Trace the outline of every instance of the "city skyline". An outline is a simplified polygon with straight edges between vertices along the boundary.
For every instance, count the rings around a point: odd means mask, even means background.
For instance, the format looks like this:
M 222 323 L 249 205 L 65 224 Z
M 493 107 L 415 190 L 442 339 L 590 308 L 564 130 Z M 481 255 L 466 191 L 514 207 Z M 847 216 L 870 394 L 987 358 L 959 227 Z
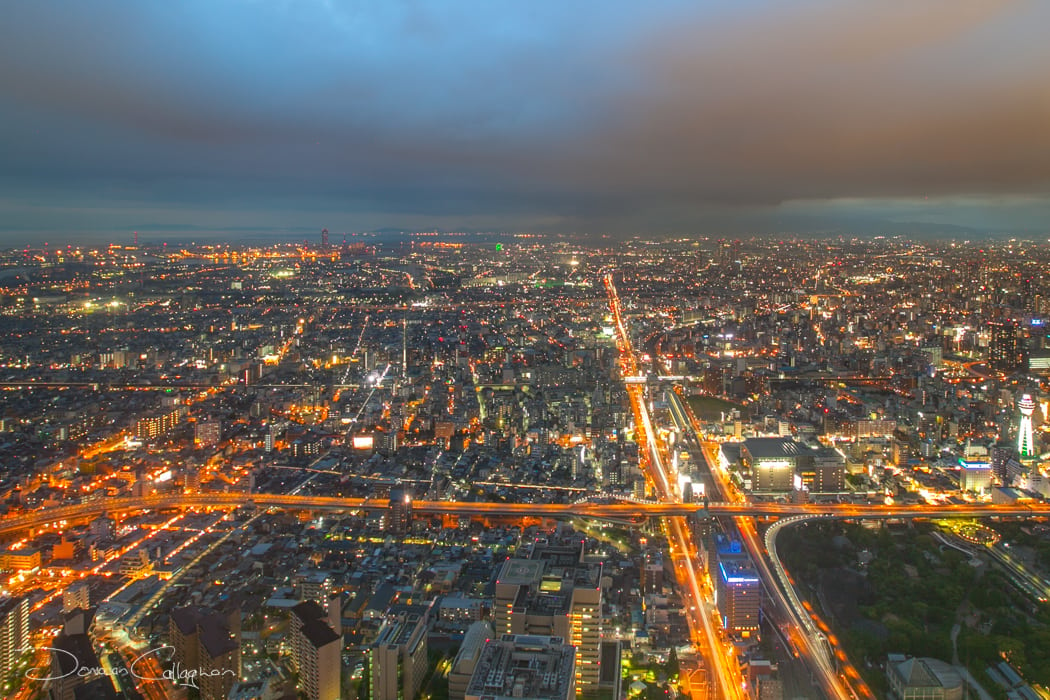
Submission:
M 192 697 L 266 700 L 300 693 L 314 700 L 474 700 L 475 696 L 614 700 L 886 697 L 890 689 L 963 688 L 1042 694 L 1050 684 L 1050 602 L 1050 297 L 1044 276 L 1050 245 L 1023 241 L 915 241 L 900 237 L 603 239 L 530 234 L 341 237 L 323 229 L 300 243 L 46 246 L 0 250 L 0 627 L 0 685 L 5 696 L 25 700 L 83 692 L 151 698 L 183 697 L 192 673 L 201 682 Z M 83 678 L 73 670 L 102 667 L 106 677 Z
M 14 2 L 0 26 L 0 697 L 17 700 L 690 700 L 1050 699 L 1050 128 L 1050 3 L 1038 0 L 688 0 L 495 3 L 483 0 L 95 0 L 80 3 Z
M 786 6 L 762 1 L 737 4 L 662 2 L 641 11 L 631 3 L 496 7 L 472 3 L 183 3 L 169 7 L 107 1 L 55 11 L 28 3 L 12 8 L 0 32 L 2 132 L 0 244 L 120 240 L 135 230 L 148 237 L 178 236 L 227 240 L 289 232 L 446 229 L 598 233 L 935 232 L 1046 234 L 1050 173 L 1045 71 L 1050 55 L 1041 37 L 1050 9 L 1036 2 L 932 1 L 901 6 L 811 1 Z

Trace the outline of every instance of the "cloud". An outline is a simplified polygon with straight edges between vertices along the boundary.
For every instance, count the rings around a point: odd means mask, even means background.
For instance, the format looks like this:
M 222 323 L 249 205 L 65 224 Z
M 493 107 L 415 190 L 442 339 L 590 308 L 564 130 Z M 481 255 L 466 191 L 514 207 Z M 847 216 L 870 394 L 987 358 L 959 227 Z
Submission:
M 617 120 L 582 146 L 575 174 L 579 181 L 630 191 L 725 202 L 776 202 L 798 198 L 913 196 L 982 192 L 1046 191 L 1050 171 L 1050 84 L 1045 79 L 1050 50 L 1044 42 L 1033 42 L 1038 50 L 1004 49 L 1008 40 L 1022 43 L 1033 27 L 1050 19 L 1047 7 L 998 3 L 961 3 L 969 12 L 953 13 L 956 3 L 922 2 L 905 4 L 849 3 L 829 10 L 817 3 L 752 18 L 727 27 L 688 26 L 637 47 L 637 55 L 654 82 L 643 97 L 625 102 Z
M 655 3 L 644 8 L 629 2 L 536 3 L 295 1 L 146 3 L 100 0 L 63 6 L 19 2 L 0 25 L 0 154 L 0 178 L 7 191 L 74 211 L 91 199 L 125 225 L 137 206 L 146 217 L 175 206 L 207 220 L 229 221 L 217 212 L 286 211 L 288 221 L 312 211 L 342 212 L 368 222 L 466 221 L 598 229 L 618 225 L 675 227 L 726 221 L 734 212 L 793 202 L 873 201 L 981 195 L 1005 207 L 1019 194 L 1045 198 L 1050 188 L 1050 48 L 1041 35 L 1050 22 L 1050 4 L 1032 1 L 928 0 L 900 3 L 825 0 Z M 23 207 L 16 212 L 26 223 L 48 220 L 41 207 Z

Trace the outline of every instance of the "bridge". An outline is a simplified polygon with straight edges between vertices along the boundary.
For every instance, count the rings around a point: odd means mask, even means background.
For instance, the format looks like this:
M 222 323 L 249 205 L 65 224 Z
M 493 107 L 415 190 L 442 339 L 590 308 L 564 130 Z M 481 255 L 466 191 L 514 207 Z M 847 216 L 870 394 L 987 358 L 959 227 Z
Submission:
M 435 501 L 413 501 L 413 512 L 423 515 L 441 515 L 568 518 L 575 517 L 622 520 L 636 518 L 690 515 L 698 513 L 712 516 L 784 518 L 802 516 L 818 516 L 843 519 L 882 519 L 956 517 L 1050 517 L 1050 503 L 999 504 L 975 503 L 942 505 L 868 504 L 702 503 L 514 503 Z M 143 497 L 114 497 L 98 498 L 76 504 L 41 509 L 0 519 L 0 536 L 16 534 L 23 531 L 65 521 L 80 521 L 104 514 L 134 511 L 197 508 L 234 508 L 248 506 L 293 510 L 346 512 L 363 510 L 380 511 L 389 509 L 388 499 L 376 499 L 305 495 L 226 492 L 216 493 L 156 495 Z

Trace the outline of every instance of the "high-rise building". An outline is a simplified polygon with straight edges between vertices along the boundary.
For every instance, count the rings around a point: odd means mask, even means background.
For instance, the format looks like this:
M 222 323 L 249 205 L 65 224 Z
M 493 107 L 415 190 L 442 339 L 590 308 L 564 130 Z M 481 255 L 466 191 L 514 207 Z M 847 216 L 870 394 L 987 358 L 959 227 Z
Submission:
M 1022 460 L 1032 459 L 1036 456 L 1036 452 L 1033 433 L 1032 418 L 1035 408 L 1035 402 L 1029 394 L 1024 394 L 1018 403 L 1018 407 L 1020 412 L 1020 421 L 1018 431 L 1018 435 L 1017 450 Z
M 720 538 L 717 548 L 717 566 L 714 572 L 715 584 L 715 602 L 721 614 L 724 628 L 732 636 L 743 639 L 757 639 L 759 633 L 761 597 L 761 582 L 748 555 L 742 551 L 739 541 Z
M 36 547 L 28 548 L 0 550 L 0 570 L 13 571 L 25 571 L 38 569 L 42 563 L 42 554 L 40 548 Z
M 1036 347 L 1030 351 L 1028 360 L 1029 372 L 1043 376 L 1050 374 L 1050 351 L 1045 347 Z
M 619 698 L 623 697 L 622 689 L 623 675 L 622 667 L 623 651 L 622 643 L 618 640 L 601 642 L 601 658 L 599 687 L 600 691 L 599 696 L 604 697 Z
M 664 563 L 662 553 L 658 550 L 651 550 L 647 549 L 643 556 L 643 561 L 639 571 L 640 583 L 643 594 L 654 593 L 661 593 L 664 585 Z
M 406 609 L 391 614 L 381 627 L 375 640 L 368 652 L 372 700 L 414 700 L 420 688 L 427 669 L 428 646 L 427 637 L 430 619 L 430 609 L 422 606 L 406 606 Z
M 103 675 L 77 673 L 82 669 L 101 669 L 101 664 L 94 650 L 91 638 L 85 633 L 73 634 L 61 633 L 51 643 L 51 680 L 48 694 L 49 700 L 78 700 L 83 697 L 92 698 L 118 698 L 110 678 Z
M 227 700 L 275 700 L 282 697 L 280 689 L 281 683 L 279 677 L 273 676 L 263 679 L 238 682 L 230 691 Z
M 535 545 L 529 559 L 507 559 L 497 579 L 493 612 L 494 627 L 497 635 L 520 634 L 560 637 L 568 641 L 575 649 L 575 666 L 576 692 L 589 694 L 597 691 L 600 671 L 600 649 L 602 630 L 602 564 L 585 562 L 582 542 L 565 545 Z
M 88 609 L 75 609 L 64 614 L 62 618 L 62 632 L 67 635 L 88 634 L 92 633 L 94 622 L 95 608 Z
M 921 349 L 922 353 L 928 358 L 931 365 L 936 368 L 939 368 L 943 366 L 943 347 L 931 345 L 930 346 L 926 346 Z
M 169 619 L 169 639 L 173 649 L 172 662 L 183 668 L 199 671 L 199 684 L 201 697 L 226 697 L 234 685 L 238 682 L 241 670 L 240 657 L 240 606 L 234 606 L 225 614 L 211 609 L 195 606 L 173 609 Z
M 198 637 L 198 659 L 201 676 L 199 683 L 201 697 L 226 697 L 233 686 L 238 682 L 240 674 L 240 644 L 224 624 L 216 624 L 218 620 L 211 620 L 203 626 Z
M 1010 373 L 1022 368 L 1025 360 L 1024 348 L 1018 337 L 1019 328 L 1017 323 L 1011 320 L 1003 320 L 990 323 L 991 335 L 989 346 L 988 363 L 992 369 L 1006 373 Z
M 299 599 L 303 601 L 311 600 L 319 603 L 327 612 L 332 586 L 333 577 L 331 572 L 318 569 L 307 569 L 299 572 L 293 576 L 292 582 Z
M 1017 455 L 1013 444 L 1000 443 L 991 447 L 991 466 L 994 476 L 1001 485 L 1008 485 L 1012 477 L 1009 466 L 1011 462 L 1017 462 Z
M 341 696 L 341 669 L 342 635 L 329 625 L 325 611 L 316 601 L 311 600 L 299 604 L 292 608 L 290 641 L 292 649 L 292 662 L 299 675 L 299 687 L 309 700 L 338 700 Z
M 390 496 L 387 529 L 390 533 L 403 535 L 411 531 L 412 517 L 412 494 L 406 489 L 393 489 Z
M 20 658 L 23 648 L 29 644 L 29 607 L 28 600 L 23 597 L 5 597 L 0 600 L 0 675 L 6 676 L 12 669 L 16 661 Z
M 465 700 L 510 700 L 514 698 L 528 698 L 534 700 L 571 700 L 574 696 L 575 657 L 573 647 L 564 643 L 563 638 L 532 635 L 504 635 L 498 640 L 491 640 L 485 644 L 465 693 Z
M 747 674 L 750 696 L 756 700 L 783 700 L 783 685 L 778 673 L 779 669 L 778 665 L 766 659 L 751 659 L 748 665 Z
M 959 460 L 959 487 L 961 491 L 966 491 L 982 493 L 991 487 L 993 474 L 991 462 L 987 460 L 978 458 L 965 458 Z
M 463 700 L 466 690 L 486 643 L 492 639 L 494 633 L 491 624 L 486 621 L 478 621 L 471 624 L 466 633 L 464 639 L 449 671 L 449 700 Z

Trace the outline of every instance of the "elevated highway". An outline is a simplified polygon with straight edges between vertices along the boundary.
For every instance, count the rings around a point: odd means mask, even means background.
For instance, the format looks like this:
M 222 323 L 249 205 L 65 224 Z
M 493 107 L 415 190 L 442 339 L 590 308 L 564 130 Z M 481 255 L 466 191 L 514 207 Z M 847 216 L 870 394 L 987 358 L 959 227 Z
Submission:
M 887 519 L 966 517 L 1050 517 L 1050 503 L 1013 504 L 901 505 L 742 503 L 715 502 L 707 504 L 664 502 L 640 503 L 574 503 L 566 504 L 433 501 L 413 501 L 413 513 L 428 515 L 448 515 L 570 518 L 575 517 L 623 519 L 690 515 L 700 512 L 714 516 L 781 518 L 803 516 L 849 519 Z M 389 506 L 387 499 L 368 499 L 324 496 L 254 493 L 203 493 L 124 497 L 99 498 L 77 504 L 41 509 L 0 519 L 0 535 L 7 535 L 54 523 L 86 519 L 108 513 L 123 513 L 132 511 L 197 508 L 235 508 L 245 506 L 311 511 L 386 510 Z
M 807 615 L 803 620 L 793 606 L 799 602 L 793 588 L 784 591 L 777 578 L 786 580 L 786 574 L 780 566 L 775 551 L 768 552 L 770 558 L 768 562 L 759 535 L 758 528 L 752 517 L 743 515 L 734 519 L 733 524 L 756 569 L 767 595 L 764 610 L 768 621 L 777 627 L 790 647 L 805 659 L 814 679 L 814 683 L 822 689 L 824 697 L 843 700 L 873 697 L 873 694 L 844 655 L 840 659 L 843 663 L 844 675 L 838 675 L 833 651 L 827 647 L 827 639 L 812 635 L 804 623 L 813 624 Z M 741 504 L 748 503 L 729 481 L 728 475 L 718 464 L 716 456 L 702 441 L 695 421 L 677 393 L 672 391 L 668 393 L 673 419 L 684 432 L 686 437 L 699 451 L 703 458 L 712 488 L 711 493 L 722 499 Z M 770 530 L 776 531 L 781 523 L 789 523 L 820 516 L 813 514 L 780 517 Z

